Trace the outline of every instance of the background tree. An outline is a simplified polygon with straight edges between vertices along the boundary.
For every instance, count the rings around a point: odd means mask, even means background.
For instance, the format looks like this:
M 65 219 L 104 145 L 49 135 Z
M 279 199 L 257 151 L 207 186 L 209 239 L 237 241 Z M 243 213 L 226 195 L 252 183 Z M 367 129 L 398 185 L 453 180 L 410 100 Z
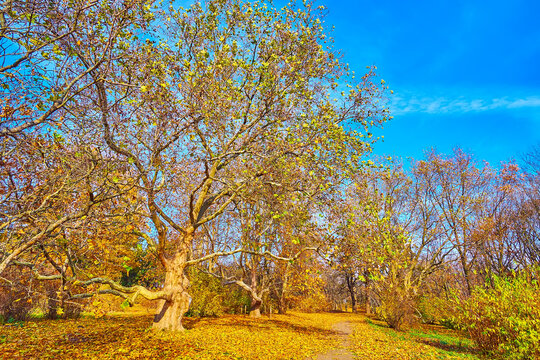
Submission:
M 523 157 L 525 181 L 522 183 L 523 189 L 522 197 L 518 198 L 519 203 L 518 207 L 519 209 L 516 234 L 522 246 L 526 261 L 530 265 L 540 263 L 540 146 L 537 146 Z
M 426 173 L 426 185 L 430 190 L 430 196 L 429 200 L 436 208 L 443 225 L 446 236 L 451 242 L 461 268 L 466 288 L 466 292 L 470 294 L 474 281 L 474 266 L 476 259 L 479 254 L 472 238 L 472 234 L 478 221 L 476 210 L 483 206 L 488 197 L 490 189 L 489 184 L 493 175 L 491 169 L 487 165 L 479 166 L 471 156 L 456 148 L 452 157 L 444 157 L 431 152 L 426 160 L 417 164 L 418 170 Z

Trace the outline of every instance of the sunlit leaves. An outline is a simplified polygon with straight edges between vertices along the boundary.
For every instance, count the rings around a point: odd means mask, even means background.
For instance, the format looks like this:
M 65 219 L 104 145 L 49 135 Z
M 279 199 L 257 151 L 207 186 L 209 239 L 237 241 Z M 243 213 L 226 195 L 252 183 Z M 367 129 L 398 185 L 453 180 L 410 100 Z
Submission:
M 60 358 L 73 359 L 91 357 L 110 358 L 139 357 L 150 358 L 154 357 L 208 359 L 305 359 L 338 345 L 330 328 L 340 318 L 330 315 L 295 314 L 290 316 L 273 315 L 272 319 L 251 320 L 241 316 L 228 316 L 218 319 L 189 319 L 185 322 L 190 330 L 182 334 L 162 334 L 149 332 L 147 328 L 149 321 L 148 316 L 128 316 L 96 319 L 86 318 L 74 321 L 56 321 L 29 322 L 20 328 L 8 327 L 4 338 L 0 338 L 3 354 L 12 358 L 38 356 L 42 358 Z

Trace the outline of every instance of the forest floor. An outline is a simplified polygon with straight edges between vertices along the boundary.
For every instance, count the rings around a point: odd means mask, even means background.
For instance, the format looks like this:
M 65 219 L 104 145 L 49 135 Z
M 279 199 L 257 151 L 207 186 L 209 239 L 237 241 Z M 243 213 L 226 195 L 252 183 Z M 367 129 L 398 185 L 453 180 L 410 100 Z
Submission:
M 339 313 L 306 314 L 302 313 L 266 316 L 259 319 L 251 319 L 245 316 L 235 315 L 204 319 L 185 318 L 183 323 L 188 330 L 179 334 L 157 333 L 149 329 L 152 319 L 151 315 L 130 313 L 98 318 L 85 317 L 75 320 L 34 320 L 0 326 L 0 359 L 212 359 L 243 359 L 247 360 L 286 359 L 319 359 L 323 360 L 340 359 L 477 359 L 472 343 L 455 332 L 436 326 L 421 326 L 400 332 L 390 329 L 380 322 L 371 319 L 361 314 Z

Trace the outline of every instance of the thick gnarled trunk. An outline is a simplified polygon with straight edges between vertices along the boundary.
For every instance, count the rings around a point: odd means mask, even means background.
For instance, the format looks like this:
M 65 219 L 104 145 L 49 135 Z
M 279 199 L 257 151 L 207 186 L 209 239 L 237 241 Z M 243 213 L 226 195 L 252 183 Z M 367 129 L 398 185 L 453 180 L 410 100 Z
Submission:
M 258 296 L 252 294 L 252 298 L 250 311 L 249 316 L 255 318 L 260 318 L 261 316 L 261 312 L 262 300 L 263 299 Z
M 182 320 L 183 316 L 188 310 L 191 302 L 191 298 L 187 291 L 189 285 L 189 281 L 185 274 L 186 254 L 179 255 L 166 266 L 166 275 L 164 288 L 170 295 L 169 299 L 165 300 L 161 300 L 161 304 L 158 308 L 159 312 L 154 316 L 153 328 L 157 330 L 176 331 L 183 331 Z

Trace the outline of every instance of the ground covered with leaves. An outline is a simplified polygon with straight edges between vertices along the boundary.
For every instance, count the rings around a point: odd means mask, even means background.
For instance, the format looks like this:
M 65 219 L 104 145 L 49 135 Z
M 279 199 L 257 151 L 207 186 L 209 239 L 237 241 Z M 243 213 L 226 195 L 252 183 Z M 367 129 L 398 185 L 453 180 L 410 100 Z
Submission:
M 89 358 L 112 359 L 149 359 L 153 358 L 172 359 L 305 359 L 336 345 L 336 340 L 330 326 L 337 320 L 330 315 L 289 314 L 284 316 L 274 315 L 270 318 L 253 319 L 243 316 L 226 316 L 218 318 L 184 319 L 184 325 L 189 330 L 178 334 L 157 333 L 149 329 L 153 317 L 146 315 L 117 316 L 97 319 L 93 318 L 84 318 L 76 320 L 32 321 L 2 327 L 0 334 L 0 359 L 76 359 Z
M 355 327 L 349 343 L 356 358 L 383 359 L 437 359 L 476 358 L 469 341 L 458 337 L 455 333 L 437 328 L 411 330 L 404 332 L 396 332 L 361 315 L 347 314 L 310 314 L 293 313 L 286 315 L 264 316 L 260 319 L 253 319 L 243 316 L 226 316 L 218 318 L 185 319 L 184 323 L 188 331 L 177 334 L 156 333 L 150 329 L 152 315 L 111 316 L 97 319 L 90 317 L 73 320 L 40 320 L 4 325 L 0 328 L 0 359 L 147 359 L 151 358 L 176 359 L 311 359 L 341 345 L 341 340 L 334 329 L 335 324 L 346 321 Z

